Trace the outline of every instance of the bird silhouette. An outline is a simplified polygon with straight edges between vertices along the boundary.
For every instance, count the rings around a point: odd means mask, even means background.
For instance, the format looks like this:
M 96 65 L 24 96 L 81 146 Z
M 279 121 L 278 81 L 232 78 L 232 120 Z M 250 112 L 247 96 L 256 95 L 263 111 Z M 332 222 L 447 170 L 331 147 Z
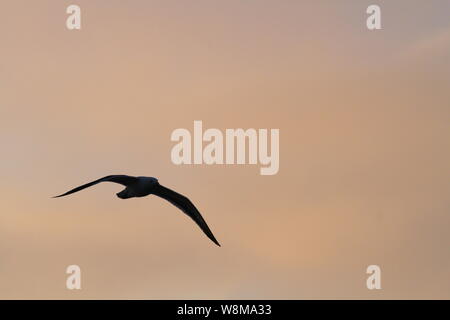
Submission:
M 53 197 L 54 198 L 62 197 L 82 190 L 102 182 L 112 182 L 124 185 L 126 188 L 115 195 L 122 199 L 126 199 L 136 197 L 142 197 L 153 194 L 168 201 L 180 209 L 191 218 L 197 224 L 210 240 L 212 240 L 216 245 L 220 246 L 219 242 L 216 239 L 198 210 L 188 198 L 174 191 L 159 184 L 158 179 L 151 177 L 136 177 L 125 175 L 110 175 L 75 188 L 63 194 Z

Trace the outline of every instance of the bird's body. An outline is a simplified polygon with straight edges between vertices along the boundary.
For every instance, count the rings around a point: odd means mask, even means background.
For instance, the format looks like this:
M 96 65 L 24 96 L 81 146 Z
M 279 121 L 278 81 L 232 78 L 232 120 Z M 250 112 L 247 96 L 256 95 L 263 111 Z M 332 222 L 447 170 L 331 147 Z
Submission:
M 136 197 L 144 197 L 153 194 L 162 198 L 168 201 L 180 209 L 195 221 L 207 236 L 216 244 L 220 246 L 200 213 L 188 198 L 178 193 L 159 184 L 158 179 L 151 177 L 146 177 L 142 176 L 136 177 L 124 175 L 110 175 L 78 187 L 71 190 L 54 198 L 65 196 L 74 193 L 101 182 L 113 182 L 121 184 L 125 186 L 125 189 L 116 194 L 120 199 L 126 199 Z
M 152 192 L 159 184 L 157 179 L 152 177 L 145 177 L 139 176 L 141 177 L 137 177 L 135 182 L 130 184 L 123 190 L 116 195 L 120 198 L 125 199 L 135 197 L 144 197 L 148 195 L 152 194 Z

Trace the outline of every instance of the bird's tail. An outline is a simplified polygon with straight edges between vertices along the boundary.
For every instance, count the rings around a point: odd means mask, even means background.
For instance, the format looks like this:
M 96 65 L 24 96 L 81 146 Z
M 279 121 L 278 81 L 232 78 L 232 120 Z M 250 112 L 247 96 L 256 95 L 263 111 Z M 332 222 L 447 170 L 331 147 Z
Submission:
M 125 189 L 118 193 L 116 193 L 117 196 L 122 199 L 127 199 L 131 197 L 129 193 L 129 189 L 128 191 L 126 187 Z

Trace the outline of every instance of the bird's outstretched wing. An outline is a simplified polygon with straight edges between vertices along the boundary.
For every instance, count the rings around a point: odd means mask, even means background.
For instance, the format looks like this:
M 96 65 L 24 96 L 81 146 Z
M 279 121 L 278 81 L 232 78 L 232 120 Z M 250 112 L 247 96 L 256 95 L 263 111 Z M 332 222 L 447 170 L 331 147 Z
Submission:
M 124 175 L 110 175 L 94 181 L 75 188 L 63 194 L 53 197 L 54 198 L 65 196 L 79 191 L 99 183 L 102 182 L 113 182 L 121 184 L 125 186 L 127 186 L 137 181 L 137 178 L 135 177 Z
M 161 185 L 157 185 L 152 193 L 168 201 L 180 209 L 197 223 L 197 224 L 208 237 L 210 239 L 217 245 L 220 246 L 219 242 L 216 239 L 198 210 L 188 198 L 172 190 Z

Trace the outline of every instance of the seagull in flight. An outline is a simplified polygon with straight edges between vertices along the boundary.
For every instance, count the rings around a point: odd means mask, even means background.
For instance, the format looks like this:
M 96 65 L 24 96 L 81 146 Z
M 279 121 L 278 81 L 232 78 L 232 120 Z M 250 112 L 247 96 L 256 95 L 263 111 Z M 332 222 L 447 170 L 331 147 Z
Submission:
M 216 239 L 198 210 L 188 198 L 174 191 L 159 184 L 158 179 L 151 177 L 136 177 L 124 175 L 110 175 L 75 188 L 63 194 L 53 197 L 56 198 L 66 196 L 102 182 L 111 182 L 118 183 L 125 186 L 126 188 L 115 195 L 122 199 L 126 199 L 136 197 L 142 197 L 153 194 L 168 201 L 177 207 L 194 220 L 195 223 L 199 226 L 209 239 L 213 241 L 216 245 L 220 246 L 219 242 Z

